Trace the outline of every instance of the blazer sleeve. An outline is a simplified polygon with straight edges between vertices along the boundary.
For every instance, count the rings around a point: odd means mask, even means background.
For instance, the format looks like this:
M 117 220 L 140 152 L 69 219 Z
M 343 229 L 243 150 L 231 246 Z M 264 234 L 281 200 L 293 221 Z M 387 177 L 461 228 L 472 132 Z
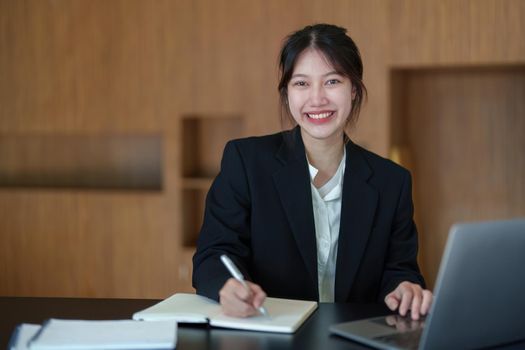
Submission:
M 251 204 L 249 187 L 246 174 L 246 170 L 238 148 L 238 143 L 230 140 L 225 147 L 220 172 L 214 181 L 207 195 L 203 222 L 197 244 L 196 252 L 193 257 L 193 270 L 192 283 L 198 294 L 217 300 L 219 299 L 218 293 L 226 281 L 231 276 L 220 260 L 221 254 L 227 254 L 239 268 L 246 278 L 250 279 L 248 272 L 251 253 L 250 242 L 250 214 Z
M 412 183 L 410 173 L 406 170 L 403 181 L 392 227 L 390 239 L 387 252 L 386 263 L 382 279 L 381 288 L 381 292 L 378 299 L 382 301 L 386 295 L 395 289 L 401 282 L 406 281 L 418 284 L 425 288 L 425 282 L 423 277 L 420 272 L 417 261 L 418 245 L 417 229 L 413 220 Z

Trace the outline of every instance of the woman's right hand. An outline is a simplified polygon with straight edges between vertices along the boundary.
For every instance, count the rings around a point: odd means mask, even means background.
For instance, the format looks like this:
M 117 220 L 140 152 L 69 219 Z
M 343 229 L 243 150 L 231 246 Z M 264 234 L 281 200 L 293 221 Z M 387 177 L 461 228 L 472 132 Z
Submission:
M 266 294 L 259 285 L 246 281 L 248 288 L 247 288 L 239 281 L 233 278 L 229 278 L 219 292 L 220 302 L 224 314 L 229 316 L 238 317 L 247 317 L 259 314 L 258 308 L 263 304 L 266 297 Z

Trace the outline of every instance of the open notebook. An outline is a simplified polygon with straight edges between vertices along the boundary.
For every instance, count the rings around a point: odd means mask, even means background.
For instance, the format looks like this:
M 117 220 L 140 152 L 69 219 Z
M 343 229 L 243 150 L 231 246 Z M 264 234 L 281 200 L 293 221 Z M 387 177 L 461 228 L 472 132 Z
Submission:
M 261 315 L 245 318 L 237 318 L 225 316 L 221 311 L 221 306 L 215 301 L 202 296 L 193 294 L 177 293 L 145 310 L 138 312 L 133 315 L 133 319 L 149 321 L 158 320 L 175 320 L 181 323 L 208 323 L 213 326 L 237 329 L 269 332 L 288 333 L 292 333 L 317 309 L 317 302 L 298 300 L 274 298 L 266 298 L 264 305 L 268 312 L 268 316 Z

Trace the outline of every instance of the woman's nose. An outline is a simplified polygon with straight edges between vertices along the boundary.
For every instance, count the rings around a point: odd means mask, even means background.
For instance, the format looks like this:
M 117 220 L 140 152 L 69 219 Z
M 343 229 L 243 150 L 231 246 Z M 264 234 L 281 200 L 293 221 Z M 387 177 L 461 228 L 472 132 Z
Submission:
M 317 86 L 313 85 L 310 91 L 310 103 L 315 106 L 323 105 L 327 103 L 327 98 L 324 86 L 320 85 Z

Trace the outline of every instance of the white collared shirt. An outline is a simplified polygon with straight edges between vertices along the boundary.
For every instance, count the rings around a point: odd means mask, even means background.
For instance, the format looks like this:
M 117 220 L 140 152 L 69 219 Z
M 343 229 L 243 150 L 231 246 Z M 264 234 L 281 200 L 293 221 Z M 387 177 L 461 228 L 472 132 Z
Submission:
M 342 194 L 346 155 L 346 150 L 344 149 L 343 157 L 335 174 L 328 182 L 318 189 L 313 184 L 313 180 L 319 171 L 308 162 L 311 181 L 312 197 L 317 247 L 317 261 L 319 301 L 324 302 L 334 302 L 336 265 L 341 212 Z

